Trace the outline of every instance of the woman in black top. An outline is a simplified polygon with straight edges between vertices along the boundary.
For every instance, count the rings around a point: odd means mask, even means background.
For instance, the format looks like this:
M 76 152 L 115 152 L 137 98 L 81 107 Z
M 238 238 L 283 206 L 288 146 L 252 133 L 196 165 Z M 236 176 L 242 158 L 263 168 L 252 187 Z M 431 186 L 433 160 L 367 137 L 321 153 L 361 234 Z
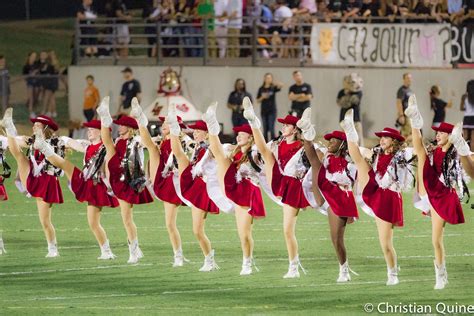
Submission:
M 441 93 L 440 87 L 437 85 L 433 85 L 431 88 L 429 93 L 430 97 L 431 108 L 434 112 L 434 115 L 433 122 L 432 126 L 438 127 L 441 123 L 445 121 L 446 112 L 446 108 L 448 108 L 452 107 L 452 101 L 446 102 L 440 98 L 439 97 Z
M 246 91 L 246 85 L 243 79 L 240 78 L 235 81 L 234 87 L 234 91 L 231 92 L 228 98 L 227 107 L 232 110 L 232 119 L 233 127 L 240 126 L 247 123 L 247 120 L 244 118 L 243 113 L 244 110 L 242 106 L 242 102 L 245 96 L 249 97 L 252 101 L 252 95 Z
M 39 80 L 34 76 L 38 75 L 39 70 L 39 66 L 37 58 L 38 56 L 36 52 L 30 52 L 23 67 L 22 73 L 25 77 L 27 88 L 27 105 L 30 116 L 30 118 L 35 118 L 36 116 L 33 110 L 34 105 L 37 101 L 39 92 Z
M 259 89 L 257 95 L 257 100 L 261 105 L 261 114 L 263 126 L 264 133 L 263 134 L 267 142 L 271 139 L 275 138 L 275 132 L 274 128 L 277 112 L 276 101 L 275 97 L 277 92 L 281 91 L 283 84 L 279 82 L 274 82 L 272 73 L 266 73 L 264 76 L 264 80 L 262 85 Z M 270 132 L 270 138 L 267 137 Z

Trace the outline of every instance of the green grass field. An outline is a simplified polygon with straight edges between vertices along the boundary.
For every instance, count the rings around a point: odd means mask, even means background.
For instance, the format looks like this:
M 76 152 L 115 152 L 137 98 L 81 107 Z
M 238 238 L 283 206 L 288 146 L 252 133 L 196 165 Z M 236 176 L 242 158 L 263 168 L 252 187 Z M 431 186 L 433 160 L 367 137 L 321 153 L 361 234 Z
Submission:
M 395 305 L 404 304 L 431 305 L 435 314 L 435 305 L 440 302 L 450 304 L 474 304 L 474 249 L 473 210 L 465 206 L 466 225 L 447 226 L 445 240 L 447 252 L 447 264 L 450 282 L 444 291 L 433 291 L 434 277 L 430 222 L 411 206 L 411 194 L 406 194 L 405 213 L 405 227 L 395 230 L 395 243 L 399 258 L 401 283 L 394 287 L 385 287 L 386 271 L 373 219 L 361 213 L 359 221 L 349 226 L 346 235 L 346 243 L 352 269 L 359 273 L 350 284 L 336 284 L 338 266 L 329 237 L 327 219 L 318 213 L 310 210 L 301 213 L 298 220 L 297 232 L 302 263 L 309 273 L 296 280 L 282 280 L 288 263 L 281 225 L 281 210 L 266 198 L 267 218 L 256 221 L 254 227 L 255 255 L 260 272 L 248 277 L 239 277 L 242 256 L 233 216 L 226 215 L 210 216 L 207 221 L 207 232 L 216 251 L 216 260 L 222 269 L 212 273 L 197 272 L 203 259 L 192 233 L 190 208 L 181 208 L 178 220 L 185 256 L 192 261 L 181 268 L 171 268 L 172 253 L 164 223 L 163 208 L 161 202 L 135 207 L 135 215 L 141 246 L 145 256 L 136 267 L 126 264 L 129 255 L 119 209 L 104 209 L 102 222 L 110 238 L 112 249 L 118 257 L 115 261 L 98 261 L 99 249 L 87 225 L 85 205 L 77 203 L 63 181 L 65 204 L 54 206 L 53 219 L 56 228 L 61 257 L 53 260 L 45 259 L 46 245 L 38 219 L 34 201 L 19 194 L 10 178 L 7 183 L 10 200 L 0 204 L 0 226 L 8 253 L 0 257 L 0 314 L 146 314 L 315 314 L 365 314 L 363 307 L 367 303 L 377 304 L 384 302 Z M 79 165 L 81 157 L 74 154 L 71 159 Z

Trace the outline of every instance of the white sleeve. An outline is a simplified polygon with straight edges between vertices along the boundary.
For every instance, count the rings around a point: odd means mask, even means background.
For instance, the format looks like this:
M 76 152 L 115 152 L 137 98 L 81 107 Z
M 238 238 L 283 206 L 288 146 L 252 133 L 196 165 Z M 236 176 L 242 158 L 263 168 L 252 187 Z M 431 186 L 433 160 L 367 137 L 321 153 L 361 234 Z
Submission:
M 59 139 L 64 142 L 65 146 L 79 152 L 85 152 L 90 143 L 88 140 L 81 140 L 83 139 L 77 140 L 73 139 L 66 136 L 63 136 L 59 137 Z

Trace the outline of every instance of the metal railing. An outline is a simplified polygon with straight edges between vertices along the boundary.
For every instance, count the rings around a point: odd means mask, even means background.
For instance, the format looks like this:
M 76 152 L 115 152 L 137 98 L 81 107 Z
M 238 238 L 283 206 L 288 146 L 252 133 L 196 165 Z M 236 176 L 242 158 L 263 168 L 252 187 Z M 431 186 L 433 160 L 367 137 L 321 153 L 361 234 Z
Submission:
M 165 22 L 148 22 L 142 19 L 133 19 L 125 24 L 115 18 L 102 18 L 91 20 L 87 25 L 86 20 L 76 20 L 75 33 L 74 59 L 77 64 L 85 64 L 108 63 L 116 65 L 120 63 L 133 64 L 149 64 L 164 65 L 170 62 L 176 64 L 211 65 L 227 64 L 233 60 L 239 65 L 260 65 L 264 60 L 266 65 L 282 59 L 284 63 L 292 62 L 292 66 L 304 66 L 309 60 L 309 49 L 312 24 L 317 23 L 327 23 L 324 19 L 317 18 L 294 20 L 290 23 L 290 28 L 286 30 L 287 24 L 264 21 L 260 18 L 252 18 L 244 17 L 241 30 L 239 34 L 216 35 L 214 26 L 214 31 L 210 31 L 209 19 L 203 19 L 198 23 L 177 23 L 173 21 Z M 347 23 L 391 23 L 395 21 L 401 23 L 411 22 L 424 23 L 430 22 L 437 23 L 435 17 L 396 17 L 392 19 L 385 17 L 354 17 L 347 19 Z M 216 40 L 224 40 L 226 52 L 239 50 L 232 58 L 226 53 L 226 58 L 219 57 L 219 52 L 222 48 Z M 340 18 L 331 18 L 331 23 L 340 22 Z M 126 57 L 120 55 L 121 51 L 126 51 Z M 88 57 L 87 50 L 92 51 Z M 280 33 L 274 35 L 274 30 Z M 281 52 L 275 55 L 275 50 Z

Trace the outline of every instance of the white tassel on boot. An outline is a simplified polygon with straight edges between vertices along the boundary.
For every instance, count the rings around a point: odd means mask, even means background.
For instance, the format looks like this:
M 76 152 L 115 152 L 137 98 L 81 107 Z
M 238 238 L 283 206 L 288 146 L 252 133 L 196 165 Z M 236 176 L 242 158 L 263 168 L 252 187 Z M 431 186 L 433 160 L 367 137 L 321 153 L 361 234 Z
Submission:
M 100 260 L 112 260 L 116 258 L 116 257 L 112 252 L 109 244 L 109 240 L 105 240 L 107 241 L 101 246 L 100 245 L 101 251 L 101 256 L 96 259 Z
M 408 106 L 405 111 L 405 115 L 410 118 L 412 128 L 418 129 L 422 129 L 423 125 L 424 122 L 418 107 L 415 95 L 411 95 L 409 98 L 408 102 Z
M 297 127 L 301 129 L 302 131 L 303 137 L 308 141 L 312 141 L 315 139 L 316 135 L 314 125 L 311 124 L 311 108 L 307 108 L 303 113 L 301 118 L 297 123 Z
M 0 125 L 1 127 L 2 125 L 5 130 L 8 137 L 16 137 L 17 135 L 17 131 L 15 126 L 13 122 L 12 113 L 13 109 L 8 107 L 5 111 L 3 119 L 0 121 Z
M 201 272 L 209 272 L 214 271 L 219 269 L 219 267 L 216 263 L 214 257 L 215 252 L 213 248 L 210 253 L 207 255 L 205 257 L 203 266 L 198 270 Z
M 457 152 L 460 156 L 470 156 L 471 154 L 470 148 L 466 141 L 464 139 L 462 134 L 463 132 L 463 124 L 464 123 L 460 122 L 454 126 L 452 133 L 449 136 L 449 140 L 454 146 Z

